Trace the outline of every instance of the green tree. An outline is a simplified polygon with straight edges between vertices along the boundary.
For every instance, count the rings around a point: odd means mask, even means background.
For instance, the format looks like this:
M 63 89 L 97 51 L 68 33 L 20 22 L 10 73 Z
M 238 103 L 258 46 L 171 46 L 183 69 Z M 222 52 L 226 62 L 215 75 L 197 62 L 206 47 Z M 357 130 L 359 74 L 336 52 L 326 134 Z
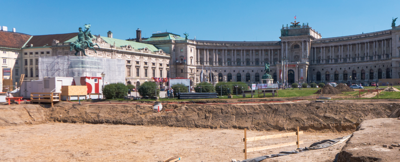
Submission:
M 131 84 L 129 84 L 127 85 L 128 89 L 133 90 L 131 89 L 135 89 L 135 86 Z
M 188 92 L 188 87 L 183 84 L 176 84 L 171 87 L 173 89 L 174 95 L 174 96 L 178 96 L 176 95 L 180 92 Z
M 103 93 L 107 99 L 122 98 L 123 98 L 127 95 L 128 91 L 127 85 L 126 87 L 123 83 L 112 83 L 114 84 L 109 84 L 104 87 L 103 92 Z
M 317 84 L 316 83 L 312 83 L 310 84 L 311 88 L 315 88 Z
M 302 86 L 302 88 L 307 88 L 308 86 L 308 84 L 307 83 L 303 83 Z
M 139 94 L 143 97 L 147 96 L 148 97 L 154 97 L 159 96 L 160 89 L 159 91 L 159 89 L 157 89 L 157 84 L 154 82 L 147 82 L 143 83 L 143 84 L 139 86 L 138 90 Z
M 292 88 L 298 88 L 298 84 L 296 83 L 292 83 L 291 87 L 292 85 Z
M 324 83 L 320 83 L 317 85 L 321 88 L 322 88 L 326 85 Z
M 215 90 L 213 84 L 205 82 L 203 82 L 198 84 L 197 84 L 195 88 L 195 91 L 198 92 L 215 92 Z

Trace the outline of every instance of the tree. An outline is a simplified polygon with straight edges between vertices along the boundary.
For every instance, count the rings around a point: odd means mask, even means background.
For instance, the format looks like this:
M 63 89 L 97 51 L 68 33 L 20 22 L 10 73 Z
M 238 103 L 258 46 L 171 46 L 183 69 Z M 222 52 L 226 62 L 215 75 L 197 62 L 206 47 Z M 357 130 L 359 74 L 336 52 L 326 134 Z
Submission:
M 298 88 L 298 84 L 296 83 L 292 83 L 291 87 L 292 85 L 292 88 Z
M 317 84 L 316 83 L 312 83 L 310 84 L 311 88 L 315 88 Z
M 215 92 L 214 86 L 210 83 L 204 82 L 197 84 L 195 88 L 195 91 L 198 92 Z
M 131 90 L 136 88 L 135 87 L 135 86 L 131 84 L 129 84 L 128 83 L 127 88 Z
M 302 86 L 302 88 L 307 88 L 308 86 L 308 84 L 307 83 L 303 83 Z
M 320 83 L 317 85 L 321 88 L 322 88 L 326 85 L 324 83 Z
M 126 87 L 123 83 L 112 83 L 114 84 L 109 84 L 104 87 L 103 92 L 103 93 L 107 99 L 122 98 L 123 98 L 127 95 L 128 91 L 127 85 Z
M 178 93 L 183 92 L 188 92 L 188 87 L 183 84 L 176 84 L 171 87 L 173 89 L 174 95 L 175 96 L 177 96 Z
M 139 94 L 143 97 L 147 96 L 148 97 L 154 97 L 159 96 L 159 94 L 160 90 L 158 89 L 157 88 L 157 84 L 154 82 L 146 82 L 141 85 L 140 86 L 138 90 Z

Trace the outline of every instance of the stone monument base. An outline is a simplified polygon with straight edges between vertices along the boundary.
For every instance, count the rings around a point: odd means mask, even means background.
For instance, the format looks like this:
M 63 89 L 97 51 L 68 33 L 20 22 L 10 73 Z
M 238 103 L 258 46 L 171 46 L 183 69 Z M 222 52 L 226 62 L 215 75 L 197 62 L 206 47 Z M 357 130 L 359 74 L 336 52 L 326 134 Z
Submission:
M 262 84 L 273 84 L 273 79 L 262 79 Z

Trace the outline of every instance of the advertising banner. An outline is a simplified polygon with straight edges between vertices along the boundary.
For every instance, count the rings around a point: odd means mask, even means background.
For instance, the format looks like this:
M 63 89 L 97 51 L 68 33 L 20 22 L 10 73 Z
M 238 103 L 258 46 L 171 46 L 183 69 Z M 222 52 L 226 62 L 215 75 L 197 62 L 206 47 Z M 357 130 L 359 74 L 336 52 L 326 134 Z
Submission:
M 257 87 L 257 89 L 277 89 L 278 88 L 278 84 L 258 84 Z

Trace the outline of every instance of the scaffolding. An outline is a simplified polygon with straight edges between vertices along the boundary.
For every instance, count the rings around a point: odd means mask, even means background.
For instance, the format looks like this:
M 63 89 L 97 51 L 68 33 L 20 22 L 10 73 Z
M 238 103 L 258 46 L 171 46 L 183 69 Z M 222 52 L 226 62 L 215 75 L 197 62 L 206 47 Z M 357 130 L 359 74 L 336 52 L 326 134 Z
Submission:
M 101 73 L 105 73 L 104 80 L 105 84 L 116 83 L 125 83 L 125 60 L 121 59 L 99 58 L 95 57 L 79 56 L 51 56 L 47 57 L 39 57 L 39 80 L 43 80 L 43 78 L 48 77 L 81 77 L 85 76 L 98 77 L 102 77 Z

